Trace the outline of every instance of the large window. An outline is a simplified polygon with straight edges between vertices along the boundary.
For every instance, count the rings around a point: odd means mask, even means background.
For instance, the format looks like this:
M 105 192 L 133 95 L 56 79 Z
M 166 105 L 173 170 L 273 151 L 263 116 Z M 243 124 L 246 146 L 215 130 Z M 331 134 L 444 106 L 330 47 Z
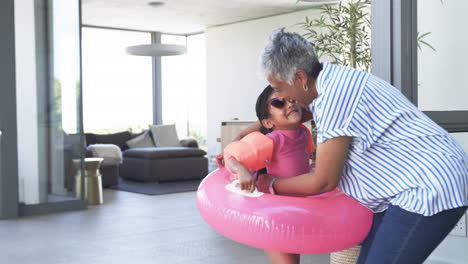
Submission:
M 187 106 L 189 97 L 187 93 L 189 81 L 186 74 L 188 70 L 187 63 L 187 55 L 161 57 L 162 107 L 162 120 L 164 124 L 176 123 L 177 132 L 179 137 L 186 137 L 188 134 L 188 115 L 189 115 Z M 161 35 L 161 43 L 166 44 L 186 45 L 186 36 L 166 35 Z
M 135 56 L 126 54 L 125 49 L 129 46 L 151 43 L 151 33 L 143 32 L 101 29 L 85 27 L 83 31 L 82 44 L 83 68 L 84 126 L 85 132 L 104 133 L 111 133 L 126 130 L 141 131 L 153 123 L 153 73 L 152 58 L 147 56 Z M 161 44 L 174 44 L 187 46 L 187 51 L 185 55 L 161 57 L 161 96 L 162 120 L 164 124 L 176 124 L 177 131 L 180 138 L 191 137 L 196 138 L 202 148 L 206 145 L 206 95 L 205 72 L 205 43 L 203 34 L 188 36 L 161 34 Z
M 423 45 L 418 54 L 418 107 L 422 110 L 427 111 L 468 110 L 468 89 L 466 89 L 466 83 L 468 83 L 468 74 L 466 74 L 468 55 L 465 51 L 465 40 L 468 40 L 468 28 L 463 24 L 459 23 L 459 19 L 464 16 L 468 6 L 468 2 L 464 1 L 443 1 L 432 0 L 418 2 L 417 16 L 418 32 L 425 33 L 429 33 L 423 40 L 433 46 L 435 51 Z
M 146 128 L 153 122 L 152 97 L 152 64 L 151 57 L 134 56 L 126 54 L 126 47 L 134 45 L 151 43 L 151 33 L 128 31 L 101 29 L 84 27 L 82 31 L 83 98 L 84 132 L 105 133 L 119 132 L 125 130 L 139 131 Z
M 206 99 L 205 34 L 201 34 L 186 37 L 182 36 L 162 35 L 161 40 L 162 44 L 175 44 L 188 46 L 186 55 L 177 56 L 163 57 L 161 61 L 162 75 L 162 101 L 163 123 L 168 124 L 175 123 L 179 137 L 191 137 L 197 139 L 201 148 L 206 148 L 206 121 L 207 117 L 206 108 Z

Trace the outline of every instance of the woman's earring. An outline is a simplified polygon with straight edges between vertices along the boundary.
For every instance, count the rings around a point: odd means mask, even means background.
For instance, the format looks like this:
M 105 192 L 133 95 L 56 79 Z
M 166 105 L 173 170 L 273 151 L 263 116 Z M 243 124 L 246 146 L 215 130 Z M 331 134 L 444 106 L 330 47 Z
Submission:
M 307 91 L 309 90 L 309 88 L 307 84 L 304 84 L 303 87 L 304 90 Z

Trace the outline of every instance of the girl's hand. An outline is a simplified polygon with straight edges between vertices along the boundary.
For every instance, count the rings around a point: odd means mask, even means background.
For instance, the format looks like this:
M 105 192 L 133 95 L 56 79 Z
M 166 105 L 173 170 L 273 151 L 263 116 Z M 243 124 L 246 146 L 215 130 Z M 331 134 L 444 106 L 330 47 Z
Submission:
M 225 154 L 221 153 L 217 155 L 215 159 L 216 159 L 216 163 L 218 168 L 224 168 L 224 155 Z
M 253 176 L 247 168 L 242 164 L 235 159 L 233 158 L 232 158 L 227 161 L 227 166 L 230 171 L 234 174 L 239 181 L 240 186 L 242 190 L 247 190 L 245 191 L 253 192 L 255 189 L 255 180 Z
M 266 193 L 270 193 L 270 191 L 269 189 L 271 181 L 275 178 L 273 175 L 269 174 L 262 174 L 258 176 L 257 181 L 257 187 L 258 191 Z
M 246 172 L 236 174 L 239 181 L 240 186 L 242 190 L 245 190 L 249 192 L 253 192 L 255 189 L 255 180 L 251 173 L 247 170 Z

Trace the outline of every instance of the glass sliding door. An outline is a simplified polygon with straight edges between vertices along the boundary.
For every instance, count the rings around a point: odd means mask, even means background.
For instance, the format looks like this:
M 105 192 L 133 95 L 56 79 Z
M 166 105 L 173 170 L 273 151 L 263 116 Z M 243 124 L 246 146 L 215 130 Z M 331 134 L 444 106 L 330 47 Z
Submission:
M 47 90 L 48 95 L 43 106 L 46 111 L 43 122 L 46 140 L 47 144 L 42 145 L 44 151 L 49 153 L 48 157 L 49 161 L 47 170 L 48 178 L 48 194 L 49 201 L 62 200 L 66 197 L 74 198 L 74 176 L 73 159 L 81 158 L 82 147 L 81 143 L 81 133 L 82 129 L 81 120 L 80 46 L 79 1 L 72 1 L 50 0 L 49 9 L 49 54 L 49 78 Z
M 17 4 L 15 13 L 21 14 L 17 21 L 22 25 L 22 29 L 16 28 L 20 40 L 29 40 L 17 42 L 17 72 L 17 80 L 18 144 L 19 184 L 20 202 L 23 206 L 24 215 L 29 213 L 30 206 L 48 204 L 57 204 L 61 202 L 82 201 L 81 197 L 76 197 L 75 190 L 75 174 L 80 170 L 84 152 L 82 128 L 80 50 L 80 1 L 43 0 L 39 1 L 29 0 Z M 37 209 L 33 212 L 41 213 Z

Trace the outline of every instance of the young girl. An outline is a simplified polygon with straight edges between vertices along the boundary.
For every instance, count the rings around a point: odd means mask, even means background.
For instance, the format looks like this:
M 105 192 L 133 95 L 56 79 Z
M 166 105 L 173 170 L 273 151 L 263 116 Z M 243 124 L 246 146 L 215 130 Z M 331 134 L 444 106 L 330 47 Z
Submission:
M 302 115 L 302 108 L 294 101 L 277 98 L 271 86 L 267 86 L 259 96 L 256 103 L 256 114 L 263 127 L 264 132 L 267 132 L 266 136 L 272 139 L 274 143 L 274 149 L 271 161 L 266 166 L 267 173 L 279 178 L 285 178 L 299 175 L 310 172 L 309 160 L 311 144 L 310 133 L 307 128 L 301 125 Z M 255 180 L 250 171 L 235 159 L 233 157 L 226 162 L 227 166 L 237 177 L 240 183 L 241 189 L 252 191 L 255 189 Z M 300 255 L 264 250 L 272 263 L 291 264 L 300 262 Z

